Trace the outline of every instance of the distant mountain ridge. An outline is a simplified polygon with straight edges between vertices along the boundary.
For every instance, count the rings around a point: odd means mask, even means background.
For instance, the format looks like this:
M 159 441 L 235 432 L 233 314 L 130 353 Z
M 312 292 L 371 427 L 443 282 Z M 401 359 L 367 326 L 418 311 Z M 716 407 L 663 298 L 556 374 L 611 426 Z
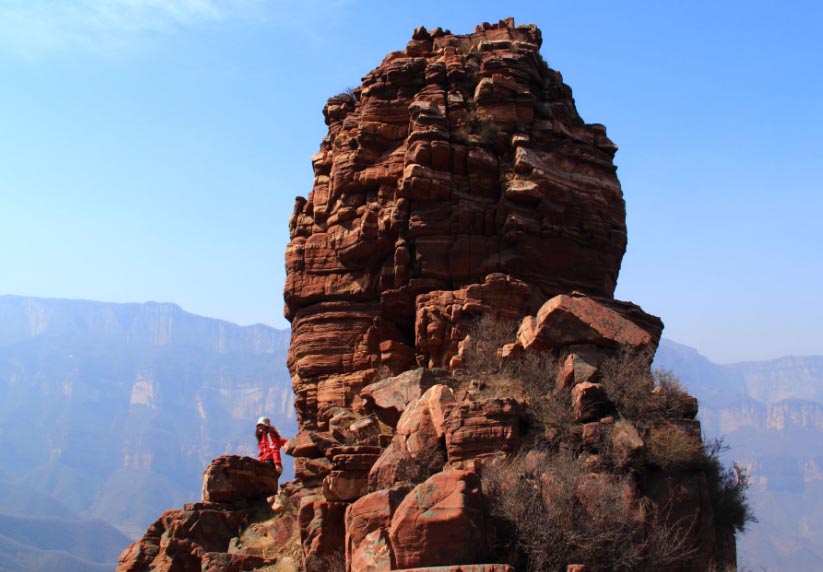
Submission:
M 6 345 L 37 336 L 83 336 L 91 339 L 104 338 L 110 341 L 139 344 L 191 346 L 223 353 L 235 351 L 252 351 L 256 353 L 272 353 L 288 348 L 290 333 L 261 324 L 241 326 L 225 321 L 191 314 L 172 303 L 109 303 L 80 300 L 51 299 L 4 295 L 0 299 L 0 345 Z
M 164 509 L 199 499 L 202 471 L 211 459 L 223 453 L 256 454 L 253 433 L 256 417 L 268 414 L 287 437 L 294 434 L 291 380 L 285 365 L 290 332 L 262 325 L 242 326 L 190 314 L 173 304 L 123 304 L 0 296 L 0 481 L 16 487 L 26 502 L 0 494 L 0 513 L 14 514 L 22 506 L 35 506 L 37 495 L 56 498 L 69 510 L 86 518 L 101 518 L 131 536 L 137 536 Z M 41 516 L 65 516 L 45 513 Z

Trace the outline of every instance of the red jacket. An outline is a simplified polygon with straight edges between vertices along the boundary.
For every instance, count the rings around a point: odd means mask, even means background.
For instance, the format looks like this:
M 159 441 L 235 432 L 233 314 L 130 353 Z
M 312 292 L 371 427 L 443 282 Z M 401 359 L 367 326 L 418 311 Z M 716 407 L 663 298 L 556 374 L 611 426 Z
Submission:
M 287 443 L 287 440 L 267 432 L 263 436 L 258 443 L 258 459 L 261 461 L 265 461 L 271 459 L 275 465 L 281 465 L 282 463 L 280 452 L 280 448 Z

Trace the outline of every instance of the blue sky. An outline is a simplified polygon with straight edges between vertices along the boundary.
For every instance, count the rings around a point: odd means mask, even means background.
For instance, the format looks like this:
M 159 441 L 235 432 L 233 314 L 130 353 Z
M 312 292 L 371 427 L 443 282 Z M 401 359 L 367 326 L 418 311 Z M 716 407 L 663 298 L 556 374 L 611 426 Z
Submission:
M 0 0 L 0 293 L 113 301 L 172 301 L 193 312 L 246 324 L 260 322 L 286 327 L 282 317 L 283 254 L 294 196 L 308 194 L 312 183 L 310 160 L 326 130 L 320 110 L 328 97 L 352 87 L 390 51 L 403 48 L 418 24 L 467 34 L 477 23 L 508 17 L 543 28 L 543 56 L 571 85 L 583 119 L 604 124 L 620 149 L 616 158 L 628 208 L 629 243 L 616 294 L 665 319 L 667 337 L 695 347 L 718 362 L 763 359 L 789 354 L 823 354 L 821 237 L 823 135 L 823 9 L 816 2 L 390 2 L 337 0 Z

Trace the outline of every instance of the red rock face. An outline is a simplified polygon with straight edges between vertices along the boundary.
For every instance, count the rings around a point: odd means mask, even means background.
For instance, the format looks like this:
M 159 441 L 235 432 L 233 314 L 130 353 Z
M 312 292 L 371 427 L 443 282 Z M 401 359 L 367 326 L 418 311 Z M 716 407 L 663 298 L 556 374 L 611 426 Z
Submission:
M 419 29 L 405 49 L 388 55 L 354 92 L 331 98 L 323 111 L 329 130 L 312 162 L 316 178 L 308 199 L 298 198 L 290 222 L 291 241 L 287 248 L 286 316 L 292 321 L 290 368 L 294 376 L 298 417 L 302 428 L 315 428 L 318 407 L 329 403 L 360 408 L 360 391 L 381 368 L 397 374 L 416 363 L 446 365 L 459 338 L 442 319 L 442 311 L 456 308 L 468 317 L 482 305 L 521 317 L 552 295 L 574 290 L 611 298 L 626 243 L 624 203 L 612 160 L 616 149 L 601 125 L 586 125 L 577 113 L 570 91 L 558 73 L 546 66 L 540 55 L 541 30 L 507 21 L 462 36 Z M 483 288 L 488 275 L 505 274 L 509 289 Z
M 649 368 L 663 327 L 660 320 L 612 296 L 626 242 L 624 203 L 612 160 L 616 149 L 599 125 L 586 125 L 576 112 L 570 90 L 540 57 L 541 31 L 506 20 L 464 36 L 419 28 L 405 50 L 389 54 L 353 93 L 332 97 L 323 111 L 329 130 L 312 162 L 316 179 L 308 199 L 298 198 L 290 222 L 291 241 L 287 249 L 286 317 L 293 323 L 289 359 L 300 431 L 285 447 L 295 459 L 296 478 L 276 500 L 291 508 L 280 516 L 244 514 L 249 500 L 277 489 L 277 480 L 254 460 L 221 456 L 205 472 L 204 499 L 234 502 L 226 507 L 209 503 L 164 515 L 121 559 L 119 570 L 234 570 L 271 564 L 269 550 L 277 554 L 277 570 L 324 571 L 513 572 L 504 562 L 522 561 L 522 538 L 503 547 L 487 545 L 534 521 L 541 527 L 570 526 L 569 518 L 534 519 L 558 504 L 559 493 L 579 504 L 573 518 L 603 519 L 601 490 L 615 489 L 642 543 L 649 499 L 668 508 L 673 523 L 695 523 L 679 532 L 696 552 L 670 569 L 686 572 L 704 571 L 713 555 L 723 569 L 734 560 L 734 539 L 715 531 L 706 478 L 699 470 L 677 475 L 659 447 L 701 442 L 696 403 L 687 396 L 654 391 Z M 538 489 L 528 520 L 505 522 L 498 494 L 523 481 Z M 643 374 L 628 393 L 621 385 L 631 372 L 609 373 L 624 358 Z M 518 466 L 523 478 L 494 477 L 495 471 Z M 573 476 L 550 473 L 553 462 L 568 462 Z M 622 414 L 657 410 L 656 421 Z M 586 570 L 578 560 L 561 563 L 569 570 Z M 235 519 L 258 519 L 243 530 Z M 214 529 L 206 535 L 199 522 Z
M 239 508 L 208 503 L 195 503 L 182 510 L 168 510 L 155 523 L 150 526 L 143 538 L 133 544 L 121 554 L 117 568 L 117 572 L 143 572 L 200 571 L 204 558 L 209 553 L 226 553 L 230 539 L 236 535 L 238 530 L 247 523 L 255 512 L 254 507 Z

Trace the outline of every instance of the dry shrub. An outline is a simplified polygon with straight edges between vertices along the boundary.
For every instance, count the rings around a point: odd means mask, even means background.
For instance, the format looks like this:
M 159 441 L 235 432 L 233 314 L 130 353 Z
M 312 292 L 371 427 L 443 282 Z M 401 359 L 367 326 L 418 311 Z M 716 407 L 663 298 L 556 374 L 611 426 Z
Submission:
M 504 363 L 499 359 L 497 352 L 502 346 L 515 340 L 519 325 L 517 320 L 499 318 L 489 314 L 483 314 L 467 326 L 468 342 L 464 357 L 463 369 L 469 376 L 473 374 L 487 376 L 503 373 Z
M 446 462 L 447 457 L 445 448 L 445 438 L 441 438 L 434 447 L 421 451 L 414 457 L 409 456 L 402 459 L 397 469 L 395 477 L 397 482 L 406 482 L 417 484 L 424 482 L 430 477 L 442 470 Z
M 553 444 L 575 439 L 577 425 L 574 420 L 569 391 L 555 391 L 555 382 L 565 356 L 557 352 L 522 352 L 501 361 L 497 351 L 503 346 L 515 340 L 519 322 L 483 315 L 468 328 L 470 342 L 465 353 L 462 375 L 476 383 L 479 390 L 479 397 L 500 397 L 511 396 L 528 403 L 531 425 L 530 437 L 538 441 L 549 435 Z
M 645 498 L 641 503 L 646 516 L 638 521 L 624 510 L 623 493 L 628 475 L 617 476 L 585 504 L 595 508 L 586 512 L 576 495 L 583 473 L 580 460 L 575 457 L 580 445 L 580 425 L 574 421 L 569 390 L 555 391 L 555 380 L 565 357 L 561 352 L 524 352 L 501 363 L 496 350 L 515 340 L 518 323 L 484 316 L 468 329 L 472 340 L 465 355 L 463 375 L 476 380 L 490 396 L 511 396 L 528 401 L 532 423 L 523 448 L 544 448 L 484 469 L 484 490 L 490 497 L 490 514 L 497 523 L 494 544 L 500 554 L 511 554 L 518 570 L 539 571 L 564 570 L 567 563 L 585 562 L 591 571 L 658 570 L 691 554 L 685 540 L 691 523 L 671 522 L 666 509 Z M 703 471 L 707 477 L 716 526 L 719 534 L 743 531 L 747 523 L 755 521 L 745 495 L 750 482 L 744 470 L 735 464 L 726 469 L 720 460 L 722 442 L 707 442 L 677 426 L 674 421 L 696 414 L 696 403 L 672 372 L 650 369 L 652 355 L 642 352 L 621 351 L 602 357 L 597 374 L 618 414 L 641 430 L 651 462 L 667 471 Z M 612 455 L 607 441 L 596 452 L 607 465 Z M 545 461 L 534 466 L 534 453 Z
M 634 421 L 647 418 L 654 413 L 655 405 L 651 398 L 654 387 L 654 378 L 648 366 L 651 357 L 644 354 L 622 350 L 613 355 L 605 356 L 601 361 L 598 371 L 600 381 L 605 387 L 607 393 L 621 417 Z
M 345 572 L 346 568 L 346 563 L 344 554 L 341 552 L 334 552 L 334 553 L 320 557 L 316 557 L 305 563 L 303 567 L 303 572 Z
M 681 428 L 671 424 L 665 424 L 650 431 L 646 439 L 646 445 L 649 455 L 649 460 L 661 468 L 668 471 L 685 470 L 692 468 L 699 468 L 706 461 L 701 441 Z
M 703 468 L 708 480 L 710 498 L 714 514 L 715 525 L 719 533 L 729 532 L 733 533 L 745 531 L 747 525 L 757 521 L 751 509 L 746 493 L 750 485 L 750 480 L 747 470 L 734 462 L 729 468 L 723 465 L 720 455 L 728 448 L 721 439 L 715 439 L 705 443 Z
M 653 374 L 656 387 L 656 392 L 659 392 L 663 399 L 665 408 L 664 415 L 668 417 L 681 418 L 693 418 L 697 415 L 698 409 L 698 404 L 696 399 L 689 394 L 683 386 L 680 380 L 673 372 L 663 369 L 654 369 Z
M 483 467 L 483 492 L 490 500 L 489 506 L 490 516 L 495 523 L 490 541 L 492 548 L 520 570 L 531 572 L 564 571 L 568 563 L 585 563 L 591 572 L 610 572 L 657 570 L 690 556 L 687 540 L 688 528 L 679 523 L 668 523 L 667 515 L 648 499 L 634 505 L 627 502 L 626 491 L 633 487 L 627 476 L 586 473 L 572 452 L 534 452 L 521 454 L 504 463 Z

